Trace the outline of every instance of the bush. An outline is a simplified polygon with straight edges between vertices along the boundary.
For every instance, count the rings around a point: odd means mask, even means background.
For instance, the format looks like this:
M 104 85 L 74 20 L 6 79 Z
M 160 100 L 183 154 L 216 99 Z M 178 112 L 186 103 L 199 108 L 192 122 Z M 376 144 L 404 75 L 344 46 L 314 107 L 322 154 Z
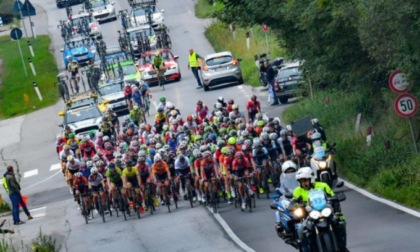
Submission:
M 60 250 L 61 246 L 57 246 L 55 239 L 50 236 L 51 235 L 46 235 L 42 233 L 41 229 L 40 228 L 38 235 L 32 242 L 31 247 L 33 251 L 40 252 L 57 252 Z
M 11 209 L 10 205 L 6 202 L 3 201 L 1 205 L 0 203 L 0 213 L 11 211 Z

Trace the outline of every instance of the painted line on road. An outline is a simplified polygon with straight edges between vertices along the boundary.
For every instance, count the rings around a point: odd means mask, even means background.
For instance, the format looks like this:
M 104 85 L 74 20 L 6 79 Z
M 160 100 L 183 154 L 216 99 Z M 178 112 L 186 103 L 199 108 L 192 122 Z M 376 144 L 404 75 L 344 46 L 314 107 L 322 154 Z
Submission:
M 157 105 L 156 101 L 152 100 L 153 105 L 156 111 L 157 111 L 158 107 L 158 103 Z
M 45 179 L 38 182 L 34 184 L 30 185 L 24 188 L 27 189 L 28 189 L 36 186 L 46 182 L 47 181 L 59 174 L 63 172 L 61 171 L 62 170 L 58 171 L 52 175 L 46 178 Z
M 59 163 L 52 165 L 51 166 L 49 170 L 52 171 L 61 169 L 61 164 Z
M 45 206 L 43 207 L 32 209 L 30 209 L 31 215 L 31 216 L 35 218 L 39 217 L 43 217 L 46 216 L 46 211 L 47 207 Z
M 248 252 L 256 252 L 246 244 L 236 235 L 225 221 L 220 215 L 221 214 L 217 213 L 214 214 L 212 210 L 208 206 L 207 209 L 211 212 L 222 227 L 232 240 L 241 248 L 245 251 Z
M 35 170 L 29 170 L 31 171 L 24 172 L 23 177 L 24 178 L 30 177 L 33 176 L 38 175 L 38 169 L 33 169 Z
M 416 217 L 420 219 L 420 212 L 417 211 L 401 205 L 386 199 L 377 196 L 369 192 L 368 191 L 358 187 L 355 185 L 345 180 L 340 179 L 344 181 L 346 186 L 355 191 L 365 196 L 366 197 L 384 204 L 399 210 Z

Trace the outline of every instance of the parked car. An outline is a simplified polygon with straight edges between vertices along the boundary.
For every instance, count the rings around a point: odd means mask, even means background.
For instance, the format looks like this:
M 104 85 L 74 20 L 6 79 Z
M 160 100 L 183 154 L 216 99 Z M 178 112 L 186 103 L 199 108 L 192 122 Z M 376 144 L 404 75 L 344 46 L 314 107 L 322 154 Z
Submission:
M 211 87 L 223 84 L 227 84 L 234 83 L 243 84 L 243 79 L 240 64 L 241 59 L 235 58 L 230 51 L 226 51 L 208 55 L 205 57 L 201 67 L 202 73 L 202 78 L 205 91 L 208 91 Z
M 165 70 L 164 74 L 167 81 L 180 81 L 181 77 L 181 74 L 178 62 L 178 56 L 174 56 L 171 51 L 172 50 L 166 49 L 158 49 L 160 50 L 151 51 L 144 53 L 140 59 L 139 58 L 139 62 L 138 69 L 142 72 L 143 80 L 150 85 L 158 83 L 157 75 L 154 69 L 153 64 L 154 57 L 156 52 L 159 51 L 161 55 L 163 60 L 164 60 Z
M 164 21 L 164 9 L 160 10 L 156 5 L 149 5 L 147 6 L 142 6 L 134 7 L 131 12 L 130 15 L 130 24 L 133 26 L 137 26 L 147 24 L 149 24 L 148 16 L 150 11 L 151 24 L 153 27 L 163 23 Z
M 86 12 L 88 12 L 92 11 L 93 16 L 95 17 L 97 21 L 101 23 L 102 22 L 112 20 L 117 20 L 117 14 L 114 6 L 116 2 L 111 2 L 108 0 L 89 0 L 85 2 L 83 10 Z
M 61 50 L 63 53 L 64 63 L 66 67 L 69 63 L 68 56 L 70 56 L 81 65 L 86 65 L 92 63 L 94 59 L 96 51 L 96 46 L 90 37 L 78 36 L 72 38 L 66 42 L 64 46 Z
M 302 72 L 300 68 L 300 62 L 291 62 L 286 64 L 278 71 L 275 82 L 274 86 L 274 90 L 276 95 L 279 99 L 282 104 L 286 104 L 289 98 L 291 98 L 295 96 L 302 91 L 301 88 L 303 83 Z

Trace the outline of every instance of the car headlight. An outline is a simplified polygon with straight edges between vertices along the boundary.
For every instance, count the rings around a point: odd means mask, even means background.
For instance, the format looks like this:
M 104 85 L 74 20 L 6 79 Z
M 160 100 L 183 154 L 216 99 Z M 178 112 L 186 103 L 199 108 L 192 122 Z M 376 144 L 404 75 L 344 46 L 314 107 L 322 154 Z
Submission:
M 319 219 L 321 215 L 322 214 L 318 211 L 315 210 L 311 211 L 309 215 L 310 217 L 311 218 L 315 220 Z
M 327 165 L 328 164 L 324 161 L 319 161 L 318 164 L 320 169 L 325 169 Z
M 327 217 L 329 217 L 332 213 L 332 209 L 329 207 L 324 208 L 321 212 L 322 216 Z

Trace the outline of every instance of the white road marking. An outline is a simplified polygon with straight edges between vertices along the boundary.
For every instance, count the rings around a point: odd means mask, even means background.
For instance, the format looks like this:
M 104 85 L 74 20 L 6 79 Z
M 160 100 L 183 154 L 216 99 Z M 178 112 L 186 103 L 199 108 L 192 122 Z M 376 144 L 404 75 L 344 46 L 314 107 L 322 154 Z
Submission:
M 36 186 L 40 184 L 45 183 L 45 182 L 59 174 L 63 174 L 62 173 L 61 169 L 60 171 L 58 171 L 52 175 L 48 177 L 43 180 L 29 186 L 25 187 L 25 189 L 28 189 Z
M 157 105 L 156 101 L 152 100 L 153 106 L 154 106 L 156 111 L 157 111 L 158 107 L 158 103 Z
M 246 244 L 233 232 L 229 226 L 219 214 L 220 213 L 217 213 L 213 215 L 219 223 L 232 240 L 240 247 L 245 251 L 248 252 L 256 252 Z M 209 209 L 211 212 L 213 211 Z
M 57 170 L 61 169 L 61 164 L 60 163 L 56 163 L 58 164 L 51 165 L 50 170 L 51 171 Z
M 243 86 L 241 85 L 236 87 L 238 87 L 238 89 L 243 89 Z
M 23 177 L 24 178 L 30 177 L 33 176 L 38 175 L 38 169 L 33 169 L 35 170 L 29 170 L 31 171 L 24 172 Z
M 30 212 L 32 217 L 37 218 L 46 216 L 46 208 L 48 207 L 44 206 L 46 207 L 42 207 L 34 209 L 29 209 Z
M 340 179 L 344 181 L 346 186 L 353 190 L 358 192 L 366 197 L 379 202 L 399 210 L 416 217 L 420 219 L 420 212 L 398 204 L 389 200 L 379 197 L 365 190 L 354 185 L 349 182 L 342 179 Z

